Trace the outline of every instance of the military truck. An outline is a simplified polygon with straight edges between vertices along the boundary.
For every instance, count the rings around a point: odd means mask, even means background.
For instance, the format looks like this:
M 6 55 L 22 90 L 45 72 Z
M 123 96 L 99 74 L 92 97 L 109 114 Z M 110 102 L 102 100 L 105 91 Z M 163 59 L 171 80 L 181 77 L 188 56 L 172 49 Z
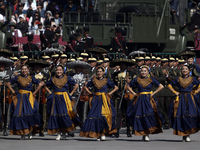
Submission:
M 187 13 L 187 6 L 183 4 L 183 0 L 179 0 L 180 5 L 179 8 L 179 19 L 172 16 L 170 9 L 170 5 L 168 0 L 96 0 L 94 12 L 65 12 L 63 15 L 63 40 L 66 41 L 70 38 L 69 37 L 76 29 L 86 27 L 90 27 L 90 34 L 94 39 L 94 43 L 95 45 L 108 48 L 110 44 L 110 38 L 114 37 L 115 27 L 123 27 L 127 32 L 126 36 L 125 38 L 130 52 L 137 49 L 142 48 L 148 48 L 150 52 L 173 53 L 177 53 L 185 49 L 187 46 L 194 47 L 194 35 L 189 33 L 186 28 L 183 27 L 183 25 L 190 21 L 190 17 L 189 10 Z

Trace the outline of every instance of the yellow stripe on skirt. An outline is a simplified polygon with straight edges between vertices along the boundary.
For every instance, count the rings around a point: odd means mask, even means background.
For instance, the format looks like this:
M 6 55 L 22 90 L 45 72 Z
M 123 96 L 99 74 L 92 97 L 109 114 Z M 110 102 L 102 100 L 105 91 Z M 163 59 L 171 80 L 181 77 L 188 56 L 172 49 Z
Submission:
M 106 93 L 104 92 L 100 93 L 102 92 L 96 92 L 95 95 L 98 96 L 102 96 L 103 105 L 102 106 L 102 115 L 105 116 L 110 130 L 111 129 L 112 119 L 111 113 L 112 114 L 110 111 L 107 100 L 106 95 Z
M 68 112 L 69 117 L 70 115 L 70 119 L 74 118 L 76 115 L 73 110 L 72 105 L 72 103 L 69 97 L 67 92 L 56 92 L 53 94 L 58 95 L 63 95 L 66 105 Z
M 33 95 L 31 91 L 19 89 L 18 92 L 21 94 L 30 94 L 29 97 L 29 101 L 31 105 L 31 106 L 33 110 L 35 99 L 34 100 Z

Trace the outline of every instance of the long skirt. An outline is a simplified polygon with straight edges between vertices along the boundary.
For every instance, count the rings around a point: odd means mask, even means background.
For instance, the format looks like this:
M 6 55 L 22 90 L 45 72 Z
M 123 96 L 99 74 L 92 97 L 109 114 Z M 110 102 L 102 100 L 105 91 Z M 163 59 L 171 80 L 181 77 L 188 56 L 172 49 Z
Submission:
M 13 100 L 11 105 L 11 113 L 14 115 L 12 115 L 9 127 L 11 136 L 12 135 L 25 135 L 30 133 L 34 130 L 36 132 L 37 132 L 36 127 L 39 128 L 41 125 L 41 117 L 38 110 L 38 104 L 37 100 L 34 100 L 32 105 L 29 99 L 30 94 L 21 94 L 19 93 L 15 96 L 13 96 Z
M 162 127 L 163 118 L 162 117 L 160 113 L 159 114 L 158 106 L 154 98 L 149 96 L 151 95 L 149 94 L 142 94 L 137 96 L 136 96 L 132 102 L 128 105 L 127 112 L 127 120 L 129 123 L 133 128 L 135 135 L 144 135 L 161 133 L 162 131 L 161 127 Z
M 101 136 L 102 135 L 106 135 L 113 134 L 117 132 L 115 124 L 116 111 L 115 110 L 113 100 L 107 95 L 106 94 L 106 98 L 103 102 L 103 99 L 101 95 L 97 96 L 95 96 L 89 100 L 89 105 L 90 109 L 87 118 L 83 124 L 81 129 L 80 136 L 84 137 L 88 137 L 97 138 Z M 107 108 L 107 111 L 104 110 Z
M 73 109 L 73 101 L 70 99 L 67 100 L 65 99 L 63 94 L 61 94 L 59 95 L 51 93 L 53 94 L 50 94 L 47 100 L 47 110 L 49 118 L 48 129 L 48 134 L 53 134 L 61 132 L 66 133 L 70 132 L 76 129 L 74 128 L 81 123 L 80 122 L 80 121 Z M 67 103 L 68 101 L 70 104 Z M 69 106 L 70 105 L 70 108 Z
M 173 127 L 174 131 L 173 135 L 184 136 L 188 135 L 198 132 L 199 125 L 198 118 L 198 108 L 196 105 L 196 103 L 192 94 L 188 93 L 182 94 L 181 94 L 177 97 L 174 99 L 170 105 L 170 112 L 169 116 L 170 120 L 170 126 Z

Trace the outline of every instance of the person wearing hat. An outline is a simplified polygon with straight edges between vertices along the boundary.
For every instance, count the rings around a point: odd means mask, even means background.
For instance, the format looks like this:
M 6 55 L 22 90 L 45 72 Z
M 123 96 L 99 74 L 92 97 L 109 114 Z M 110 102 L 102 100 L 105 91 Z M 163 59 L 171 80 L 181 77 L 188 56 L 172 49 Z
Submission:
M 39 49 L 37 45 L 32 43 L 34 38 L 33 34 L 28 34 L 27 38 L 28 36 L 28 42 L 25 44 L 23 44 L 23 49 L 25 53 L 27 53 L 28 56 L 30 57 L 35 54 L 33 53 L 29 53 L 30 52 L 39 51 Z
M 79 52 L 80 53 L 84 51 L 85 49 L 85 41 L 82 40 L 82 36 L 80 34 L 76 33 L 75 35 L 74 33 L 75 39 L 75 44 L 73 48 L 75 52 Z
M 126 131 L 127 137 L 132 137 L 132 130 L 130 126 L 127 121 L 126 114 L 127 107 L 131 100 L 132 99 L 126 98 L 124 97 L 126 92 L 128 92 L 129 91 L 125 90 L 126 86 L 126 78 L 128 78 L 131 80 L 135 77 L 135 73 L 131 71 L 128 70 L 128 66 L 132 66 L 133 62 L 131 60 L 124 58 L 119 58 L 121 59 L 116 59 L 111 62 L 111 67 L 117 66 L 118 65 L 120 66 L 120 70 L 113 73 L 112 78 L 115 84 L 118 88 L 118 91 L 114 94 L 115 104 L 115 108 L 117 113 L 116 120 L 117 132 L 115 135 L 116 138 L 120 137 L 119 136 L 119 131 L 122 125 L 123 126 L 127 127 L 127 133 Z
M 94 44 L 94 42 L 92 41 L 94 41 L 93 37 L 92 37 L 89 35 L 90 29 L 89 27 L 84 27 L 83 30 L 83 34 L 84 38 L 83 36 L 83 41 L 85 41 L 85 47 L 86 49 L 91 48 L 93 48 Z
M 111 79 L 112 77 L 113 72 L 114 74 L 114 68 L 113 70 L 110 66 L 110 59 L 106 57 L 104 57 L 103 64 L 103 66 L 105 70 L 105 77 Z
M 160 91 L 165 87 L 154 78 L 149 76 L 149 66 L 145 65 L 142 66 L 141 67 L 141 71 L 140 76 L 131 81 L 126 80 L 128 81 L 126 82 L 130 82 L 128 89 L 134 96 L 134 98 L 132 102 L 128 104 L 127 112 L 127 116 L 129 124 L 133 127 L 134 133 L 137 136 L 143 136 L 142 139 L 144 141 L 149 141 L 149 134 L 157 134 L 162 132 L 162 128 L 161 119 L 162 119 L 159 113 L 154 95 Z M 131 89 L 136 86 L 138 89 L 138 94 L 134 93 L 136 92 Z M 154 86 L 158 87 L 155 91 L 151 88 Z
M 190 134 L 193 134 L 199 131 L 199 108 L 196 103 L 197 101 L 195 95 L 200 92 L 200 88 L 196 89 L 198 90 L 193 91 L 194 86 L 198 87 L 199 86 L 199 82 L 196 77 L 194 77 L 190 76 L 190 68 L 189 64 L 185 63 L 182 69 L 182 76 L 177 78 L 171 82 L 168 86 L 169 90 L 175 94 L 176 96 L 173 100 L 171 104 L 169 117 L 170 119 L 170 125 L 174 130 L 173 134 L 176 135 L 184 137 L 182 138 L 183 142 L 190 142 Z M 178 90 L 174 89 L 175 86 L 178 87 Z
M 54 54 L 51 56 L 53 64 L 52 62 L 51 67 L 53 65 L 55 66 L 52 68 L 51 72 L 51 76 L 54 76 L 55 75 L 56 67 L 57 66 L 60 64 L 60 60 L 61 58 L 58 59 L 59 55 L 60 54 Z M 55 64 L 56 65 L 54 65 L 54 64 Z
M 149 56 L 145 56 L 144 59 L 144 65 L 145 65 L 149 66 L 149 70 L 151 73 L 151 57 Z
M 135 72 L 136 76 L 139 76 L 140 74 L 140 68 L 143 64 L 144 66 L 144 57 L 139 55 L 136 57 L 135 56 L 136 62 L 136 67 L 131 70 L 133 72 Z
M 90 54 L 86 53 L 85 49 L 84 52 L 80 54 L 80 58 L 81 57 L 84 59 L 81 61 L 87 62 L 88 60 L 89 55 Z
M 39 132 L 39 136 L 44 136 L 44 129 L 46 128 L 47 122 L 46 110 L 47 104 L 47 93 L 44 87 L 42 87 L 39 91 L 37 95 L 36 94 L 36 98 L 39 104 L 39 113 L 42 118 L 42 120 L 38 120 L 40 127 L 34 131 L 34 135 L 35 134 Z M 35 78 L 41 82 L 41 81 L 45 82 L 49 80 L 50 76 L 50 74 L 43 71 L 43 68 L 46 68 L 50 66 L 50 63 L 45 61 L 41 59 L 31 59 L 33 60 L 29 60 L 27 63 L 32 70 L 32 74 Z M 33 90 L 36 90 L 37 87 L 35 86 L 33 86 Z
M 25 65 L 28 60 L 28 56 L 27 56 L 23 54 L 22 55 L 21 57 L 20 55 L 20 66 Z
M 0 105 L 0 123 L 3 130 L 3 136 L 8 136 L 8 132 L 7 132 L 9 124 L 10 118 L 10 109 L 12 100 L 11 95 L 11 94 L 10 90 L 5 87 L 5 94 L 4 91 L 4 85 L 6 85 L 6 82 L 10 81 L 13 73 L 14 72 L 9 69 L 8 70 L 5 68 L 8 68 L 14 64 L 14 62 L 12 60 L 5 58 L 1 56 L 0 59 L 0 100 L 1 98 Z M 5 101 L 3 101 L 4 97 L 5 95 Z
M 51 25 L 47 24 L 46 26 L 45 24 L 45 30 L 44 31 L 40 31 L 40 36 L 41 46 L 42 51 L 43 50 L 47 48 L 50 48 L 54 37 L 54 33 L 55 32 L 51 31 Z
M 172 68 L 169 68 L 169 63 L 171 67 L 173 64 L 174 59 L 169 60 L 173 62 L 168 62 L 170 61 L 166 58 L 162 58 L 161 61 L 161 67 L 159 67 L 153 72 L 154 76 L 153 77 L 165 87 L 159 92 L 159 93 L 155 95 L 157 97 L 159 106 L 161 113 L 163 116 L 164 120 L 163 125 L 164 123 L 163 129 L 169 129 L 169 115 L 168 117 L 169 112 L 169 108 L 170 102 L 172 98 L 173 95 L 174 97 L 174 94 L 170 92 L 167 86 L 171 81 L 175 79 L 175 77 L 176 77 Z
M 25 18 L 23 14 L 22 13 L 19 17 L 20 22 L 16 24 L 16 29 L 19 29 L 21 32 L 23 37 L 27 35 L 26 34 L 28 31 L 28 23 Z
M 90 75 L 88 76 L 93 76 L 96 72 L 97 59 L 95 57 L 91 56 L 92 57 L 88 58 L 88 63 L 91 65 L 91 69 L 90 67 L 88 74 Z
M 155 56 L 151 56 L 151 63 L 150 67 L 151 69 L 151 73 L 155 68 L 156 70 L 156 57 Z
M 71 78 L 75 80 L 75 81 L 79 86 L 75 92 L 72 98 L 76 101 L 76 104 L 79 116 L 81 122 L 82 124 L 85 120 L 87 116 L 88 108 L 88 101 L 84 101 L 86 100 L 82 99 L 82 96 L 81 96 L 79 97 L 80 94 L 82 95 L 84 94 L 84 90 L 83 88 L 86 82 L 88 75 L 84 70 L 86 70 L 90 69 L 91 65 L 86 62 L 82 62 L 84 61 L 77 60 L 77 61 L 70 62 L 65 66 L 69 69 L 73 69 L 74 71 L 75 72 L 71 72 L 70 77 L 71 75 Z M 70 88 L 73 89 L 73 87 Z M 79 100 L 78 97 L 80 98 Z
M 111 38 L 111 42 L 110 47 L 111 45 L 110 51 L 113 53 L 117 53 L 115 52 L 122 53 L 125 55 L 129 54 L 128 53 L 128 49 L 126 45 L 126 42 L 123 36 L 126 36 L 126 32 L 125 29 L 124 29 L 120 27 L 116 27 L 115 30 L 115 37 L 113 38 Z

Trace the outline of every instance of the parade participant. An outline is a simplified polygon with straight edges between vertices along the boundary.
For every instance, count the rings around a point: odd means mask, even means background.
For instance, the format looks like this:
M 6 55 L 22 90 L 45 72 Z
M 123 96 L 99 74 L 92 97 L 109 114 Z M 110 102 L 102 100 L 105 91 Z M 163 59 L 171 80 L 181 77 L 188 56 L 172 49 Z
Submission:
M 125 80 L 127 77 L 131 79 L 131 80 L 135 77 L 135 73 L 131 71 L 128 70 L 128 66 L 132 66 L 133 64 L 133 62 L 129 59 L 124 58 L 121 58 L 119 59 L 114 60 L 111 62 L 111 66 L 115 66 L 119 65 L 120 66 L 120 70 L 113 73 L 112 78 L 115 84 L 118 88 L 118 91 L 114 94 L 115 104 L 115 108 L 117 112 L 116 120 L 117 132 L 115 135 L 116 138 L 120 137 L 119 136 L 119 131 L 122 125 L 124 128 L 124 126 L 127 127 L 127 133 L 126 131 L 127 137 L 131 137 L 132 135 L 132 130 L 130 126 L 127 121 L 126 116 L 126 112 L 128 104 L 131 102 L 131 99 L 127 98 L 124 97 L 126 92 L 128 92 L 128 90 L 126 90 L 126 84 Z
M 35 77 L 29 75 L 29 69 L 28 65 L 22 65 L 21 68 L 21 74 L 12 79 L 11 80 L 11 81 L 7 83 L 8 88 L 10 89 L 13 94 L 12 96 L 13 102 L 13 109 L 11 109 L 13 113 L 10 124 L 10 134 L 13 135 L 21 135 L 21 139 L 25 139 L 25 134 L 26 136 L 28 133 L 28 138 L 31 139 L 31 133 L 33 130 L 38 124 L 39 116 L 37 112 L 37 102 L 35 99 L 36 92 L 42 87 L 44 83 L 39 81 L 40 80 L 35 79 Z M 11 84 L 15 84 L 13 83 L 17 83 L 18 87 L 18 93 L 15 93 L 15 92 L 11 86 Z M 35 84 L 39 84 L 38 88 L 32 93 L 31 91 L 32 89 L 32 85 Z
M 158 57 L 156 59 L 156 68 L 161 66 L 161 59 L 162 58 Z
M 12 102 L 11 94 L 10 90 L 6 87 L 5 86 L 5 82 L 10 80 L 13 73 L 11 70 L 6 70 L 6 68 L 11 66 L 15 63 L 9 59 L 2 57 L 0 57 L 0 124 L 2 125 L 3 131 L 3 135 L 6 136 L 8 135 L 8 133 L 7 131 L 10 119 L 10 110 L 11 100 Z
M 66 133 L 70 132 L 75 130 L 75 126 L 79 124 L 79 119 L 76 115 L 73 109 L 73 103 L 74 103 L 71 98 L 71 97 L 74 93 L 78 87 L 78 83 L 77 85 L 74 80 L 69 76 L 65 75 L 63 75 L 64 71 L 64 67 L 62 65 L 58 65 L 56 68 L 56 76 L 51 77 L 49 81 L 46 82 L 46 86 L 48 87 L 49 86 L 53 88 L 53 93 L 47 88 L 47 90 L 50 94 L 47 111 L 49 116 L 48 130 L 48 134 L 54 135 L 54 134 L 58 133 L 56 140 L 60 140 L 61 138 L 61 132 L 62 134 L 62 139 L 66 139 Z M 68 94 L 69 87 L 70 85 L 74 86 L 73 90 Z
M 89 100 L 90 112 L 89 110 L 88 116 L 83 125 L 81 129 L 80 136 L 87 137 L 97 138 L 98 141 L 106 139 L 105 135 L 113 134 L 117 132 L 115 124 L 115 118 L 116 114 L 113 101 L 111 98 L 112 94 L 117 91 L 118 87 L 110 80 L 106 78 L 104 78 L 104 71 L 105 71 L 103 67 L 99 67 L 98 69 L 97 67 L 97 76 L 94 76 L 88 83 L 86 87 L 85 88 L 87 92 L 92 96 L 92 92 L 87 87 L 91 87 L 95 89 L 95 94 L 92 99 L 91 97 Z M 114 88 L 111 92 L 107 93 L 106 94 L 108 87 L 110 87 Z
M 46 112 L 47 98 L 47 93 L 44 87 L 41 88 L 36 96 L 36 98 L 38 102 L 39 106 L 37 106 L 37 108 L 39 111 L 41 117 L 42 117 L 40 121 L 41 127 L 37 129 L 35 133 L 39 132 L 39 136 L 44 136 L 44 131 L 46 127 L 47 122 L 46 119 L 47 119 Z M 46 82 L 50 77 L 49 73 L 44 72 L 43 69 L 44 68 L 46 68 L 50 66 L 50 63 L 47 62 L 41 59 L 31 59 L 33 60 L 29 60 L 27 63 L 33 70 L 33 74 L 32 74 L 35 78 L 36 79 L 40 81 Z M 36 90 L 36 85 L 34 85 L 33 88 L 33 90 Z
M 28 56 L 25 56 L 23 53 L 22 56 L 20 58 L 20 68 L 23 64 L 24 66 L 28 60 Z
M 92 48 L 94 46 L 93 41 L 93 37 L 92 37 L 89 35 L 90 29 L 89 27 L 84 27 L 83 29 L 84 33 L 83 34 L 84 36 L 83 41 L 85 41 L 85 48 L 87 49 L 88 48 Z
M 103 66 L 105 69 L 105 77 L 111 79 L 112 79 L 112 74 L 114 73 L 114 69 L 110 68 L 110 59 L 106 57 L 105 56 L 103 62 Z
M 88 97 L 87 96 L 86 93 L 83 88 L 87 79 L 88 75 L 84 73 L 84 70 L 88 70 L 90 67 L 90 65 L 88 63 L 84 62 L 78 60 L 78 61 L 71 62 L 67 64 L 67 68 L 69 69 L 73 69 L 76 71 L 72 74 L 70 74 L 71 78 L 75 80 L 75 81 L 78 85 L 78 87 L 76 91 L 75 90 L 73 97 L 72 95 L 72 99 L 76 101 L 74 110 L 75 108 L 75 111 L 77 106 L 77 112 L 78 112 L 81 123 L 83 123 L 87 116 L 88 108 L 88 101 L 84 100 L 84 96 Z M 73 86 L 72 89 L 74 88 Z
M 81 61 L 87 62 L 88 60 L 88 55 L 89 57 L 88 53 L 86 53 L 85 49 L 84 52 L 80 54 L 80 58 L 81 57 L 84 59 Z
M 199 93 L 200 89 L 199 87 L 195 92 L 192 92 L 193 88 L 196 84 L 197 88 L 199 85 L 199 81 L 194 77 L 190 76 L 190 68 L 189 64 L 184 64 L 183 68 L 182 69 L 182 77 L 178 77 L 169 84 L 168 87 L 176 96 L 176 98 L 172 101 L 170 109 L 170 116 L 169 114 L 170 121 L 170 125 L 174 130 L 173 135 L 183 136 L 183 141 L 190 142 L 190 134 L 194 134 L 194 133 L 198 132 L 199 124 L 198 115 L 199 117 L 198 111 L 198 107 L 196 107 L 196 102 L 193 95 L 197 93 Z M 174 90 L 174 86 L 178 87 L 179 91 Z
M 111 47 L 110 50 L 112 53 L 116 53 L 116 52 L 120 53 L 124 53 L 126 56 L 128 53 L 128 47 L 126 46 L 126 42 L 123 36 L 127 35 L 126 34 L 126 31 L 123 29 L 125 28 L 117 27 L 115 29 L 115 37 L 111 39 L 111 45 L 110 43 Z
M 175 78 L 175 74 L 174 74 L 172 69 L 168 67 L 168 59 L 166 58 L 162 58 L 161 61 L 161 67 L 158 67 L 152 72 L 153 74 L 152 78 L 153 77 L 165 87 L 158 93 L 154 96 L 157 98 L 159 107 L 164 119 L 164 124 L 163 129 L 167 129 L 171 128 L 169 126 L 169 108 L 170 102 L 172 98 L 173 95 L 174 97 L 174 94 L 170 92 L 168 88 L 167 87 L 168 84 Z
M 88 63 L 91 65 L 91 69 L 90 69 L 88 74 L 91 76 L 95 74 L 96 72 L 97 59 L 92 56 L 88 59 Z
M 140 77 L 135 78 L 134 80 L 130 81 L 130 87 L 128 86 L 129 91 L 134 95 L 134 100 L 128 105 L 127 112 L 128 121 L 133 128 L 135 135 L 141 135 L 143 136 L 142 140 L 145 141 L 149 141 L 149 134 L 154 134 L 163 132 L 162 131 L 161 126 L 162 126 L 161 122 L 161 118 L 158 109 L 154 96 L 157 93 L 162 89 L 163 89 L 163 85 L 161 84 L 152 77 L 148 77 L 149 71 L 149 67 L 145 65 L 141 66 L 141 73 Z M 135 85 L 138 89 L 138 94 L 135 93 L 132 89 Z M 152 87 L 153 85 L 158 86 L 157 90 L 153 91 L 152 92 Z
M 179 56 L 183 56 L 186 61 L 190 66 L 191 71 L 190 69 L 190 75 L 198 77 L 200 72 L 200 68 L 197 64 L 196 66 L 194 60 L 195 62 L 195 54 L 196 56 L 195 52 L 190 51 L 192 50 L 187 49 L 186 50 L 180 53 L 179 52 Z

